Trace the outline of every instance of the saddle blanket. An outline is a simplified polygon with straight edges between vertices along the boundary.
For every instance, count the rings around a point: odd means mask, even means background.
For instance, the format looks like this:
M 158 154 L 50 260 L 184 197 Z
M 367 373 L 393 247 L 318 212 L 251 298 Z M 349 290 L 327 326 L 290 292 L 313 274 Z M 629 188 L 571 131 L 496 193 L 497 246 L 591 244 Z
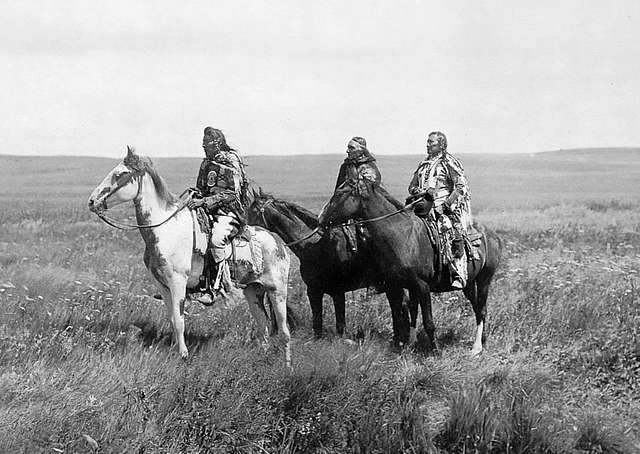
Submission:
M 442 232 L 437 223 L 425 218 L 421 218 L 426 227 L 431 242 L 442 260 L 442 264 L 447 264 L 452 260 L 451 251 L 451 237 L 448 231 Z M 464 238 L 465 242 L 465 247 L 468 258 L 474 260 L 480 260 L 479 250 L 482 242 L 483 233 L 478 230 L 473 226 L 467 233 Z
M 235 280 L 242 281 L 244 277 L 250 274 L 260 274 L 263 270 L 263 263 L 262 248 L 256 237 L 256 231 L 254 227 L 250 226 L 246 226 L 243 230 L 234 237 L 225 247 L 225 259 L 229 263 L 231 273 Z M 196 217 L 193 213 L 193 252 L 205 256 L 209 246 L 210 230 L 202 228 L 204 222 L 201 216 Z

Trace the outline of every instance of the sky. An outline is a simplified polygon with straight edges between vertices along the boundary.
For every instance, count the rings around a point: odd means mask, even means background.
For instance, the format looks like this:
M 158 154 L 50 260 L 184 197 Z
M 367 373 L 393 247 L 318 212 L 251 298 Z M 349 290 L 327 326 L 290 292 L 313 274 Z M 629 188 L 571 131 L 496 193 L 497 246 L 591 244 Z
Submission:
M 0 56 L 2 89 L 0 93 L 0 154 L 123 156 L 127 144 L 152 157 L 181 156 L 202 157 L 201 134 L 207 124 L 224 130 L 230 144 L 246 155 L 343 153 L 350 136 L 365 136 L 373 154 L 424 153 L 427 132 L 439 129 L 447 134 L 451 153 L 524 153 L 582 147 L 640 146 L 640 1 L 596 1 L 309 1 L 305 0 L 202 2 L 69 0 L 3 3 L 0 21 Z

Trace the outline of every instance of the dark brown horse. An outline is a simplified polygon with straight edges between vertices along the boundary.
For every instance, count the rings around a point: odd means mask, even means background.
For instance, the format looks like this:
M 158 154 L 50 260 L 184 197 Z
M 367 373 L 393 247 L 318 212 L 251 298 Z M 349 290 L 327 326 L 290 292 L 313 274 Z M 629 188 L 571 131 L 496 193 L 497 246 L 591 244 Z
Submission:
M 252 195 L 254 199 L 248 209 L 248 224 L 262 226 L 282 237 L 299 259 L 301 276 L 307 287 L 307 292 L 313 316 L 313 328 L 316 336 L 320 336 L 322 332 L 323 295 L 327 294 L 332 297 L 335 309 L 337 334 L 342 335 L 345 329 L 345 292 L 368 287 L 375 287 L 385 291 L 392 310 L 398 320 L 394 324 L 395 342 L 406 342 L 406 338 L 398 338 L 398 334 L 402 331 L 401 325 L 406 318 L 406 306 L 403 306 L 404 293 L 401 288 L 388 285 L 382 288 L 382 275 L 371 265 L 376 263 L 371 249 L 362 235 L 357 235 L 353 229 L 350 234 L 341 228 L 328 229 L 323 234 L 317 233 L 318 221 L 316 215 L 296 204 L 275 198 L 261 191 Z
M 354 222 L 349 220 L 358 219 L 363 227 L 365 236 L 374 250 L 375 268 L 383 272 L 385 282 L 410 290 L 411 328 L 415 328 L 418 304 L 422 311 L 424 329 L 430 344 L 435 346 L 435 327 L 433 322 L 430 292 L 452 292 L 447 273 L 439 273 L 438 259 L 427 228 L 423 220 L 408 210 L 397 210 L 401 203 L 395 200 L 381 187 L 372 185 L 364 180 L 352 182 L 332 197 L 325 211 L 326 215 L 337 222 Z M 468 282 L 463 291 L 471 303 L 475 314 L 477 327 L 475 340 L 471 353 L 477 355 L 481 353 L 486 337 L 486 305 L 490 285 L 500 260 L 502 242 L 494 232 L 480 224 L 473 225 L 483 235 L 479 252 L 480 260 L 468 260 Z

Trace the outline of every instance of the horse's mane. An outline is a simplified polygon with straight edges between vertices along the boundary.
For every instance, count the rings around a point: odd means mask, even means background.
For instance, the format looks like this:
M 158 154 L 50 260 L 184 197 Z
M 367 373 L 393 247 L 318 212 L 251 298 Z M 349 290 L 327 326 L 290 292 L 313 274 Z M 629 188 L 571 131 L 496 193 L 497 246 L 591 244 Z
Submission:
M 314 227 L 318 225 L 318 220 L 317 216 L 309 210 L 301 206 L 294 203 L 283 200 L 277 198 L 271 194 L 262 192 L 261 190 L 260 194 L 255 198 L 265 200 L 271 200 L 285 206 L 286 209 L 301 220 L 306 224 Z M 283 213 L 286 215 L 287 213 Z
M 400 209 L 404 208 L 404 204 L 400 201 L 396 199 L 381 185 L 371 185 L 371 191 L 376 192 L 395 206 L 396 209 Z
M 290 202 L 282 201 L 278 201 L 283 204 L 292 212 L 303 221 L 306 225 L 317 226 L 318 224 L 318 217 L 310 211 L 303 207 L 294 203 Z
M 173 204 L 177 202 L 177 198 L 169 189 L 166 183 L 156 170 L 152 161 L 148 156 L 135 155 L 135 150 L 131 148 L 131 154 L 127 155 L 123 161 L 125 165 L 135 170 L 147 173 L 151 178 L 159 198 L 168 205 Z

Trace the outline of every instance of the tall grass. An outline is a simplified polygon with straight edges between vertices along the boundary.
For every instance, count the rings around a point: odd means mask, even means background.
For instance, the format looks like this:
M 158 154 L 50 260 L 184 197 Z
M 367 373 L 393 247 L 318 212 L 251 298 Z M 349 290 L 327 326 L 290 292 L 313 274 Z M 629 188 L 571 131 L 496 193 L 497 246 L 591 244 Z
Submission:
M 276 341 L 266 352 L 255 343 L 251 316 L 242 301 L 211 309 L 187 304 L 187 342 L 193 355 L 184 363 L 171 344 L 171 331 L 161 303 L 151 297 L 156 291 L 142 263 L 142 242 L 137 233 L 120 233 L 100 224 L 64 197 L 52 196 L 46 201 L 20 200 L 0 201 L 0 412 L 0 453 L 56 452 L 208 452 L 507 453 L 639 453 L 640 391 L 640 315 L 638 274 L 640 270 L 640 206 L 635 202 L 604 203 L 601 199 L 569 199 L 534 210 L 528 203 L 506 209 L 483 208 L 477 218 L 499 231 L 506 244 L 505 259 L 492 288 L 488 309 L 488 345 L 480 359 L 468 356 L 476 327 L 469 305 L 460 293 L 434 296 L 434 314 L 440 353 L 434 357 L 407 350 L 399 354 L 391 350 L 390 313 L 385 298 L 363 290 L 347 294 L 347 335 L 343 340 L 334 334 L 335 319 L 328 299 L 325 303 L 325 324 L 329 332 L 325 339 L 314 341 L 304 287 L 294 266 L 288 300 L 301 321 L 292 338 L 294 372 L 285 369 Z

